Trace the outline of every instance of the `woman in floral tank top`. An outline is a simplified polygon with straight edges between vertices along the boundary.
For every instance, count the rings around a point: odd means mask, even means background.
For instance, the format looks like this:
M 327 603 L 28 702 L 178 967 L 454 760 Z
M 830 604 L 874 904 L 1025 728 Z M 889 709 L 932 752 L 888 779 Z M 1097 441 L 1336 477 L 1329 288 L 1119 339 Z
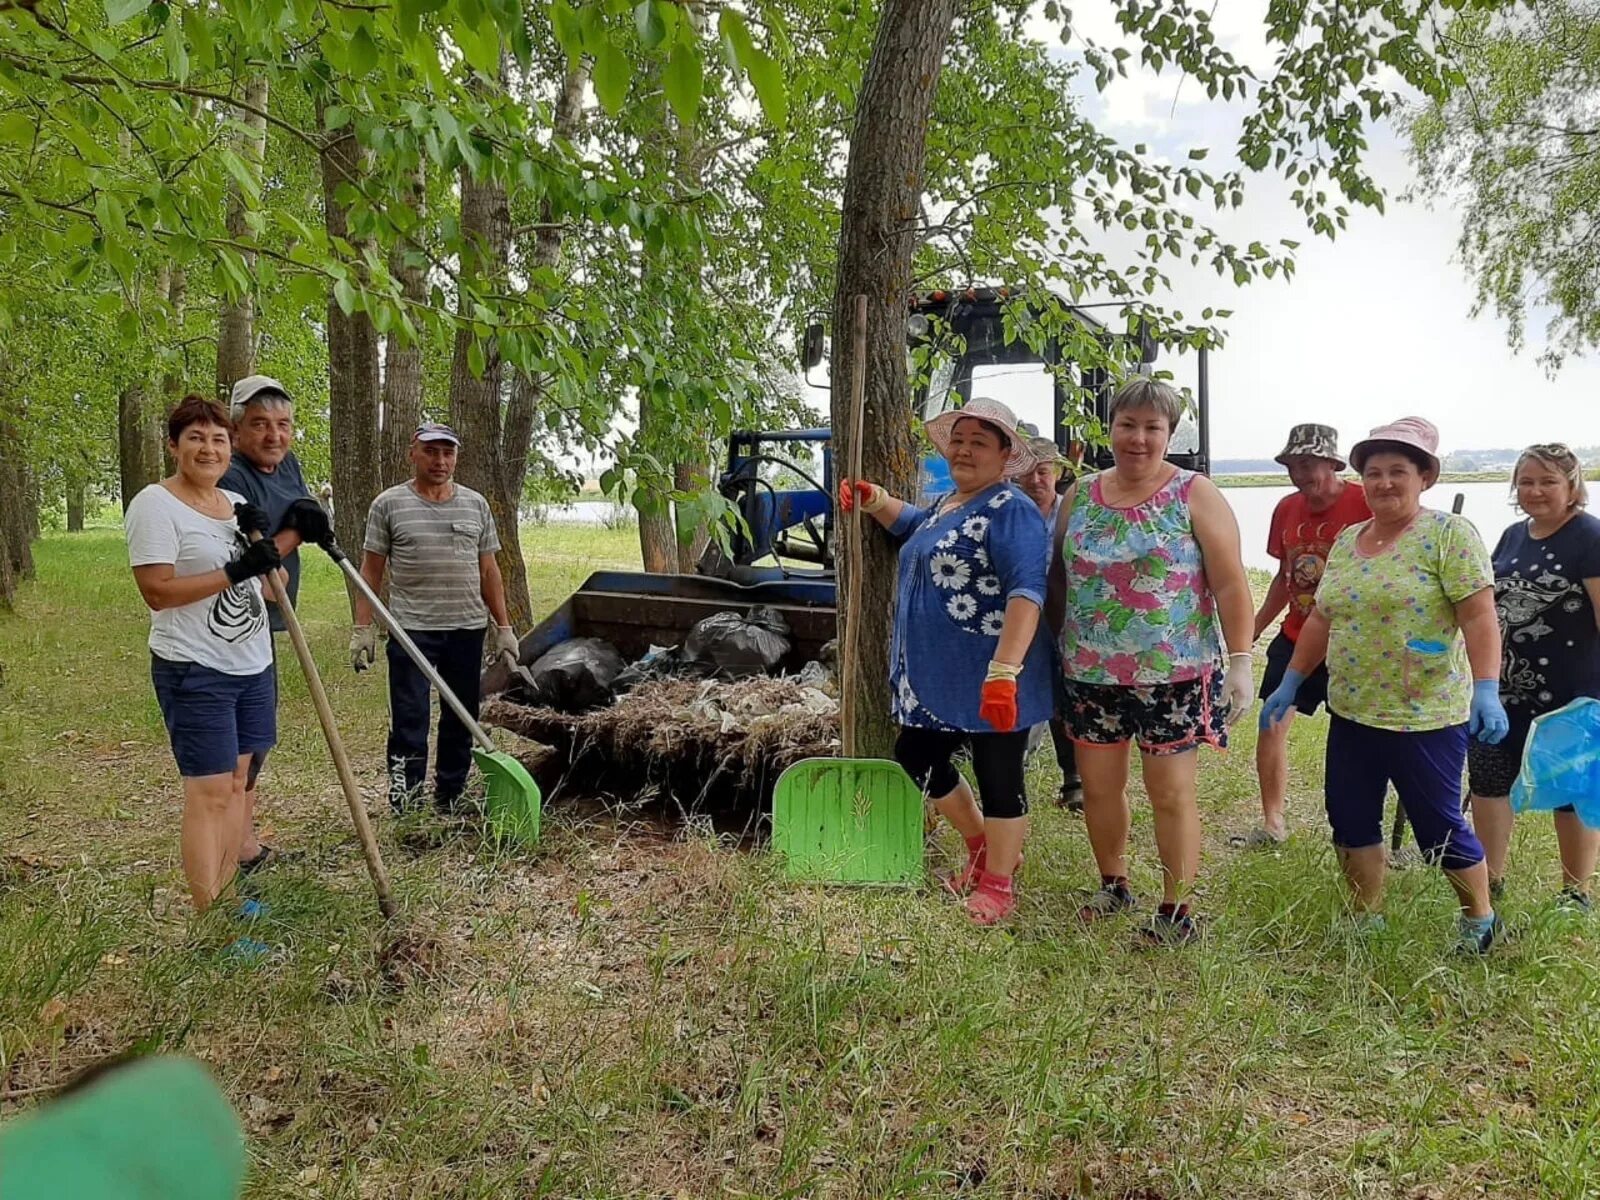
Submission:
M 1210 480 L 1165 462 L 1165 452 L 1184 406 L 1172 387 L 1141 376 L 1120 387 L 1109 408 L 1113 468 L 1080 481 L 1064 498 L 1057 514 L 1047 613 L 1059 643 L 1062 671 L 1062 715 L 1077 746 L 1087 824 L 1102 886 L 1079 912 L 1084 921 L 1110 916 L 1135 905 L 1125 872 L 1130 813 L 1126 794 L 1132 743 L 1139 745 L 1163 869 L 1163 902 L 1142 936 L 1158 942 L 1187 942 L 1196 931 L 1185 898 L 1197 875 L 1201 833 L 1196 802 L 1198 745 L 1226 746 L 1226 726 L 1250 707 L 1254 692 L 1250 652 L 1253 611 L 1234 514 Z M 1223 670 L 1223 639 L 1236 650 Z

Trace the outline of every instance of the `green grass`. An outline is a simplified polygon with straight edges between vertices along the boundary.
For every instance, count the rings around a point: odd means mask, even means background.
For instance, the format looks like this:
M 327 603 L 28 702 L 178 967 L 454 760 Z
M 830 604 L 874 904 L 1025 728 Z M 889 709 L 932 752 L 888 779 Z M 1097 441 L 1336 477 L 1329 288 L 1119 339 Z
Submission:
M 806 889 L 784 884 L 770 860 L 703 836 L 608 823 L 554 805 L 537 854 L 501 853 L 471 837 L 416 838 L 376 820 L 409 932 L 435 940 L 421 965 L 392 962 L 298 669 L 286 666 L 282 742 L 267 773 L 264 823 L 301 858 L 266 879 L 272 961 L 232 970 L 216 954 L 232 933 L 225 918 L 191 920 L 176 859 L 177 786 L 146 674 L 145 622 L 116 531 L 93 531 L 40 543 L 38 573 L 0 634 L 0 1120 L 100 1056 L 126 1050 L 181 1050 L 204 1058 L 223 1082 L 249 1132 L 252 1197 L 766 1196 L 1199 1197 L 1578 1197 L 1591 1194 L 1600 1056 L 1595 925 L 1550 911 L 1556 871 L 1547 821 L 1520 825 L 1508 914 L 1517 936 L 1488 962 L 1452 962 L 1444 953 L 1454 908 L 1437 872 L 1395 875 L 1388 932 L 1367 942 L 1350 934 L 1318 804 L 1322 721 L 1296 724 L 1291 842 L 1282 851 L 1242 857 L 1224 843 L 1253 820 L 1252 733 L 1203 763 L 1205 941 L 1177 954 L 1133 950 L 1125 926 L 1083 931 L 1071 916 L 1092 869 L 1081 822 L 1047 805 L 1055 768 L 1036 766 L 1038 808 L 1017 917 L 1006 930 L 976 931 L 942 894 Z M 342 588 L 329 563 L 309 555 L 301 608 L 372 809 L 381 812 L 382 677 L 347 670 Z M 637 562 L 632 531 L 529 529 L 535 603 L 548 608 L 593 568 Z M 1157 886 L 1149 815 L 1137 812 L 1136 889 Z

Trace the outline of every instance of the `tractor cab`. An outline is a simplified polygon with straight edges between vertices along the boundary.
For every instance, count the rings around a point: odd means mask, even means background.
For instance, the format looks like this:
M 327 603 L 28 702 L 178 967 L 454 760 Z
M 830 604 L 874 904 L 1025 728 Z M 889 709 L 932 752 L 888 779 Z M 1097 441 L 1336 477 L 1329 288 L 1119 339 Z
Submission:
M 1114 382 L 1103 368 L 1077 368 L 1057 338 L 1036 349 L 1014 334 L 1008 342 L 1005 310 L 1017 302 L 1006 289 L 974 288 L 960 292 L 934 291 L 913 297 L 908 304 L 907 347 L 918 388 L 913 401 L 925 421 L 978 395 L 999 400 L 1064 450 L 1085 445 L 1085 469 L 1108 468 L 1111 453 L 1090 434 L 1106 426 Z M 740 431 L 731 434 L 727 459 L 717 486 L 742 515 L 745 527 L 732 541 L 729 554 L 714 546 L 702 557 L 698 572 L 742 583 L 833 577 L 832 500 L 836 487 L 829 428 L 770 432 Z M 1168 456 L 1176 465 L 1205 473 L 1209 466 L 1209 400 L 1207 351 L 1199 353 L 1193 405 L 1174 434 Z M 923 459 L 919 488 L 922 503 L 950 489 L 950 480 L 944 459 L 932 453 Z M 1089 336 L 1106 343 L 1131 336 L 1113 332 L 1086 307 L 1058 304 Z M 802 365 L 808 372 L 823 361 L 826 347 L 821 324 L 807 328 L 802 345 Z M 1142 370 L 1150 370 L 1161 349 L 1152 338 L 1143 337 L 1136 356 Z M 1075 388 L 1088 397 L 1086 414 L 1073 395 Z

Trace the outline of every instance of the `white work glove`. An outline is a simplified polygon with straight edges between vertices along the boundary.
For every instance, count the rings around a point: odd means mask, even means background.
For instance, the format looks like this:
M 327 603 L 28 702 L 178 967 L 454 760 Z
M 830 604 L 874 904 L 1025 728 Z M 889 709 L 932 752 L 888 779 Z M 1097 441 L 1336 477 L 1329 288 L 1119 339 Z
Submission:
M 508 626 L 495 626 L 492 658 L 504 658 L 508 667 L 513 668 L 517 665 L 520 652 L 520 645 L 512 627 Z
M 354 626 L 349 646 L 352 666 L 356 672 L 363 672 L 376 661 L 377 635 L 374 625 L 368 624 Z
M 1229 664 L 1224 683 L 1222 700 L 1225 710 L 1225 721 L 1230 727 L 1250 709 L 1255 697 L 1255 690 L 1252 653 L 1247 652 L 1237 652 L 1229 654 Z

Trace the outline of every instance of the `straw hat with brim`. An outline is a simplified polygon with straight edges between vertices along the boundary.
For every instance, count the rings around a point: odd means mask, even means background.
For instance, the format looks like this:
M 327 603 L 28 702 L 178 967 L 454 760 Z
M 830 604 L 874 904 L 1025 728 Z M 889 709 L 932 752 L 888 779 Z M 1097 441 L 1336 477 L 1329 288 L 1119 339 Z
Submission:
M 1419 417 L 1406 417 L 1392 423 L 1374 428 L 1367 438 L 1355 444 L 1350 450 L 1349 461 L 1358 472 L 1363 470 L 1367 457 L 1376 452 L 1410 449 L 1420 451 L 1428 460 L 1436 477 L 1442 467 L 1438 456 L 1439 432 L 1431 422 Z
M 1018 432 L 1016 416 L 1009 407 L 999 401 L 983 397 L 973 397 L 963 407 L 943 412 L 925 424 L 926 432 L 936 449 L 947 459 L 950 433 L 957 422 L 965 418 L 971 418 L 985 422 L 1004 432 L 1010 444 L 1010 455 L 1004 471 L 1006 476 L 1013 476 L 1030 468 L 1034 462 L 1034 453 L 1029 449 L 1025 436 Z

